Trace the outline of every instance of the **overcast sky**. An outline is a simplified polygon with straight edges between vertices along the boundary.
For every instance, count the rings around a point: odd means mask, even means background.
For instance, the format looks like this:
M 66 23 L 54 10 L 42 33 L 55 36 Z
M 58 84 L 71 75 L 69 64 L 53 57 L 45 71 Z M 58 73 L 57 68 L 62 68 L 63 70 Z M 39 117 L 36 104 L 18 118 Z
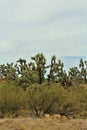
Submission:
M 3 63 L 15 61 L 22 57 L 27 59 L 39 52 L 40 53 L 42 52 L 48 58 L 50 58 L 54 53 L 59 59 L 59 57 L 66 56 L 86 56 L 87 52 L 87 0 L 0 0 L 0 64 Z

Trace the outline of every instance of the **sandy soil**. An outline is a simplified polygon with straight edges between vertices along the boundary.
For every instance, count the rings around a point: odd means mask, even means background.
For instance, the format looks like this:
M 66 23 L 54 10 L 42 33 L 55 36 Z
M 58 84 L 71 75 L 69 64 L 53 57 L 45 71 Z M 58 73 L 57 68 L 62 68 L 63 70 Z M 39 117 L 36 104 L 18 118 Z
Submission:
M 35 119 L 27 117 L 25 118 L 20 117 L 18 118 L 10 118 L 0 119 L 0 130 L 87 130 L 87 120 L 85 119 L 68 119 L 64 120 L 52 119 L 41 119 L 37 118 L 39 119 L 35 118 Z

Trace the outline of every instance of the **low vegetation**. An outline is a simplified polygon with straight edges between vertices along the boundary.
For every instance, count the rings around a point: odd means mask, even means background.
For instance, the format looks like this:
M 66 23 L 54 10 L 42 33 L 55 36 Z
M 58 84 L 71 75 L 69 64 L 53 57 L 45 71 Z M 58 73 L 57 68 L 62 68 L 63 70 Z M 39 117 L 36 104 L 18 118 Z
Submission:
M 60 85 L 56 83 L 51 84 L 50 86 L 46 84 L 47 83 L 41 85 L 39 84 L 34 84 L 26 88 L 28 89 L 25 91 L 19 86 L 15 86 L 14 87 L 15 83 L 1 83 L 0 86 L 0 117 L 3 117 L 10 116 L 8 117 L 24 116 L 41 117 L 43 117 L 45 113 L 52 115 L 56 113 L 67 116 L 68 117 L 81 117 L 86 118 L 87 104 L 87 86 L 85 86 L 78 88 L 73 88 L 71 87 L 65 88 Z
M 45 114 L 50 114 L 51 116 L 55 114 L 60 114 L 61 116 L 65 116 L 69 118 L 73 117 L 74 118 L 86 118 L 87 110 L 87 62 L 80 59 L 79 69 L 78 67 L 71 67 L 68 73 L 64 70 L 64 65 L 61 61 L 61 60 L 56 61 L 56 57 L 54 56 L 52 57 L 50 65 L 46 65 L 46 60 L 43 54 L 38 54 L 30 59 L 34 60 L 28 64 L 25 59 L 19 59 L 15 65 L 13 63 L 4 65 L 0 65 L 0 118 L 7 117 L 27 116 L 38 117 L 44 117 Z

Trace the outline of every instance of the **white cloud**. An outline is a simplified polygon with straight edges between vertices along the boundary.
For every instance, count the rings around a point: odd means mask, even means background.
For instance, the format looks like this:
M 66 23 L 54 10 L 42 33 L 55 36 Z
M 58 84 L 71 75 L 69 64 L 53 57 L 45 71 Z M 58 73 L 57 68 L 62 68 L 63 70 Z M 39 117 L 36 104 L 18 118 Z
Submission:
M 22 56 L 23 57 L 28 57 L 28 55 L 32 55 L 37 52 L 42 52 L 46 54 L 48 58 L 54 54 L 58 56 L 67 55 L 86 55 L 87 49 L 86 51 L 87 33 L 87 0 L 72 0 L 74 1 L 66 0 L 31 0 L 33 1 L 27 0 L 0 0 L 0 53 L 3 58 L 4 55 L 4 61 L 8 59 L 13 60 L 13 58 L 16 59 Z
M 12 44 L 11 41 L 7 41 L 4 40 L 0 41 L 0 52 L 2 52 L 9 51 L 15 47 L 15 44 Z

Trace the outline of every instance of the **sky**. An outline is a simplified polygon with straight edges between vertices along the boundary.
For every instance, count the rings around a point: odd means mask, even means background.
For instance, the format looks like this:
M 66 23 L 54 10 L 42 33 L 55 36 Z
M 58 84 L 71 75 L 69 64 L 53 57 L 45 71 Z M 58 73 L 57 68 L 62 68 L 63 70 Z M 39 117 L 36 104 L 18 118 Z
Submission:
M 20 57 L 31 60 L 30 59 L 30 57 L 37 54 L 38 53 L 43 53 L 48 61 L 49 62 L 51 57 L 55 54 L 58 59 L 60 59 L 60 58 L 65 62 L 66 66 L 72 65 L 77 63 L 77 58 L 78 60 L 82 57 L 85 58 L 87 51 L 87 0 L 35 0 L 0 0 L 0 64 L 10 62 L 8 63 L 17 61 Z

